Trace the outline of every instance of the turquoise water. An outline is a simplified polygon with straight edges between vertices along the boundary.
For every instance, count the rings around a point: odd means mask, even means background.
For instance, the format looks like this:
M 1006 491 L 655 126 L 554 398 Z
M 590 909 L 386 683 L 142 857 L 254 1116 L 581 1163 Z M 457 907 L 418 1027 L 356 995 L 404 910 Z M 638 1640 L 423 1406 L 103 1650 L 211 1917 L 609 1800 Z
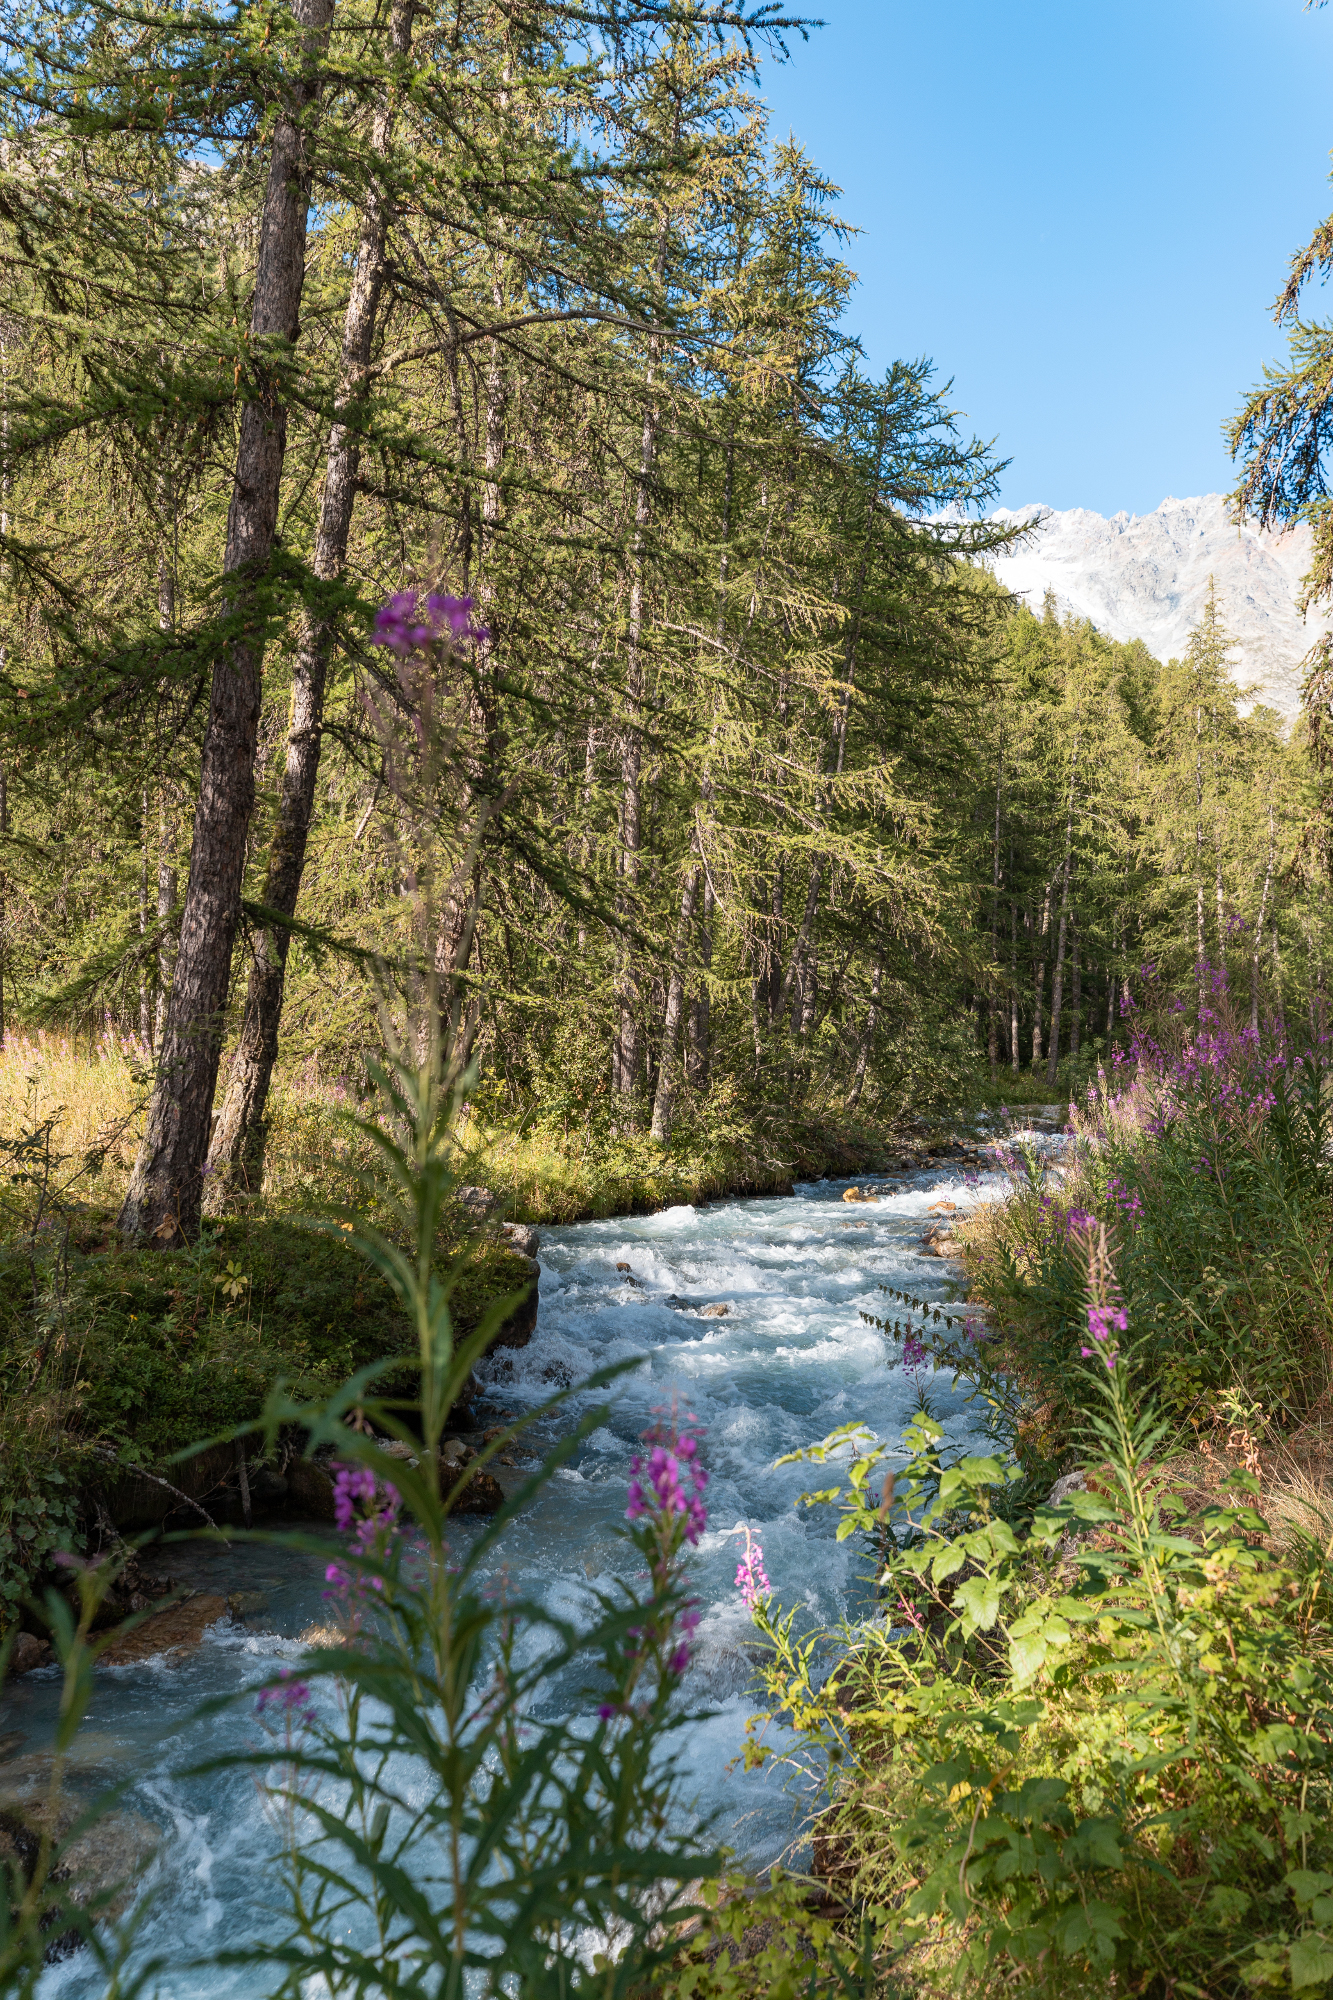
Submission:
M 631 1453 L 657 1411 L 675 1404 L 703 1423 L 710 1523 L 695 1559 L 694 1586 L 704 1606 L 689 1698 L 715 1712 L 689 1731 L 682 1810 L 714 1814 L 722 1837 L 754 1864 L 774 1858 L 797 1832 L 795 1808 L 777 1778 L 729 1770 L 751 1710 L 748 1615 L 733 1584 L 743 1522 L 759 1533 L 777 1600 L 827 1622 L 869 1611 L 862 1556 L 833 1540 L 833 1513 L 794 1510 L 812 1470 L 774 1467 L 777 1456 L 856 1418 L 892 1444 L 917 1406 L 917 1384 L 897 1361 L 897 1348 L 860 1316 L 897 1310 L 878 1288 L 892 1285 L 933 1299 L 949 1296 L 951 1265 L 923 1254 L 919 1242 L 931 1203 L 951 1198 L 961 1210 L 1003 1186 L 997 1175 L 967 1184 L 961 1168 L 940 1168 L 895 1179 L 874 1205 L 844 1204 L 845 1181 L 798 1186 L 790 1197 L 736 1200 L 542 1231 L 539 1326 L 529 1346 L 484 1364 L 485 1422 L 530 1408 L 610 1360 L 637 1364 L 615 1388 L 612 1412 L 505 1538 L 504 1562 L 520 1588 L 570 1612 L 592 1585 L 637 1563 L 620 1538 Z M 180 1958 L 208 1953 L 280 1927 L 281 1888 L 271 1862 L 277 1846 L 261 1794 L 245 1774 L 189 1778 L 185 1766 L 259 1737 L 251 1701 L 203 1722 L 194 1713 L 205 1698 L 246 1690 L 302 1654 L 301 1631 L 323 1616 L 322 1575 L 315 1557 L 275 1547 L 195 1545 L 164 1560 L 200 1589 L 263 1589 L 270 1611 L 247 1628 L 220 1622 L 187 1657 L 100 1671 L 82 1752 L 86 1782 L 128 1780 L 124 1805 L 165 1829 L 138 1948 Z M 59 1689 L 47 1671 L 10 1684 L 0 1707 L 0 1730 L 24 1731 L 26 1752 L 48 1741 Z M 176 1972 L 160 1988 L 174 2000 L 263 1992 L 253 1975 Z M 942 1375 L 928 1381 L 933 1410 L 957 1438 L 972 1428 L 965 1400 Z M 44 1989 L 74 2000 L 100 1990 L 78 1955 L 48 1973 Z

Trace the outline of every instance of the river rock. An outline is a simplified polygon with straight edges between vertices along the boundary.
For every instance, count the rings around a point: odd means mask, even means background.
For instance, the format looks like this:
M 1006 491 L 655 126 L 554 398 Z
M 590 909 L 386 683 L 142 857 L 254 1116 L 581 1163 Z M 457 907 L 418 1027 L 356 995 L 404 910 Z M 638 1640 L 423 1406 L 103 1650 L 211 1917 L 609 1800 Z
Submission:
M 134 1813 L 108 1813 L 64 1847 L 50 1877 L 80 1909 L 95 1906 L 97 1921 L 113 1921 L 126 1910 L 161 1840 L 161 1828 Z M 47 1782 L 26 1792 L 0 1792 L 0 1872 L 28 1877 L 40 1854 L 43 1834 L 62 1842 L 83 1809 L 84 1801 L 66 1793 L 52 1801 Z M 49 1964 L 69 1956 L 83 1941 L 77 1927 L 49 1939 L 43 1955 Z
M 239 1590 L 228 1593 L 226 1600 L 227 1613 L 237 1623 L 263 1616 L 269 1609 L 269 1598 L 265 1592 L 253 1590 Z
M 722 1302 L 706 1304 L 701 1310 L 701 1317 L 727 1317 L 731 1310 L 729 1303 Z
M 931 1214 L 946 1213 L 955 1213 L 958 1205 L 951 1200 L 944 1199 L 931 1204 L 927 1212 Z
M 540 1241 L 539 1231 L 533 1225 L 513 1222 L 503 1224 L 505 1237 L 509 1246 L 531 1260 L 537 1260 Z
M 228 1604 L 223 1596 L 210 1593 L 199 1593 L 146 1618 L 131 1630 L 111 1640 L 99 1653 L 98 1664 L 125 1665 L 160 1656 L 173 1657 L 198 1645 L 206 1629 L 227 1614 Z
M 8 1672 L 11 1676 L 22 1675 L 48 1663 L 51 1657 L 51 1645 L 28 1632 L 19 1632 L 10 1657 Z
M 1070 1498 L 1074 1493 L 1086 1490 L 1086 1475 L 1083 1469 L 1077 1469 L 1062 1476 L 1056 1481 L 1047 1497 L 1046 1504 L 1050 1506 L 1060 1505 Z
M 472 1185 L 463 1185 L 455 1189 L 455 1198 L 474 1219 L 485 1219 L 496 1206 L 497 1198 L 489 1189 Z
M 498 1482 L 486 1471 L 471 1471 L 477 1452 L 457 1437 L 445 1441 L 440 1450 L 440 1474 L 442 1491 L 446 1494 L 458 1493 L 452 1511 L 459 1514 L 491 1515 L 503 1504 L 504 1494 Z
M 937 1227 L 928 1230 L 921 1239 L 921 1246 L 924 1254 L 942 1258 L 955 1258 L 961 1256 L 962 1252 L 956 1237 L 952 1231 Z

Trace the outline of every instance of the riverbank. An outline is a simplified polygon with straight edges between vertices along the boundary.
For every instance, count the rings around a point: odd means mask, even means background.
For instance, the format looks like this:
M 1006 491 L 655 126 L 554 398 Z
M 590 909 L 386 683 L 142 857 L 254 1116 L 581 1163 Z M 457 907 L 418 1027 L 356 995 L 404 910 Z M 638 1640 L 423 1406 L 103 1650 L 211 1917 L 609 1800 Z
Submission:
M 815 1861 L 843 1949 L 855 1949 L 862 1915 L 875 1911 L 875 1957 L 904 1997 L 969 1992 L 1242 1996 L 1333 1991 L 1333 1456 L 1333 1276 L 1326 1251 L 1333 1222 L 1333 1094 L 1324 1053 L 1175 1009 L 1139 1034 L 1112 1090 L 1087 1094 L 1059 1168 L 1022 1146 L 1007 1151 L 1005 1185 L 957 1228 L 964 1280 L 986 1310 L 963 1330 L 921 1325 L 919 1344 L 976 1379 L 1008 1453 L 950 1461 L 927 1430 L 885 1488 L 867 1453 L 842 1502 L 844 1525 L 874 1541 L 888 1615 L 878 1629 L 801 1635 L 842 1653 L 842 1665 L 817 1688 L 780 1627 L 785 1593 L 759 1608 L 770 1716 L 799 1715 L 803 1756 L 825 1784 Z M 796 1948 L 801 1926 L 789 1913 L 781 1936 Z

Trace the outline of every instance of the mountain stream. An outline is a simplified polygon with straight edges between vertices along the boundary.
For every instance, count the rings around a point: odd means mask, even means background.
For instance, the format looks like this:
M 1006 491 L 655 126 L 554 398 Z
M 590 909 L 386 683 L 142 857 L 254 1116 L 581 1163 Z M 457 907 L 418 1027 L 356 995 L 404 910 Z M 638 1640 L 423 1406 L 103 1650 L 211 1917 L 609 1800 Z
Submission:
M 898 1345 L 861 1317 L 902 1312 L 880 1286 L 946 1301 L 960 1267 L 921 1248 L 933 1203 L 955 1202 L 959 1214 L 1004 1187 L 1001 1175 L 950 1161 L 858 1183 L 878 1197 L 873 1203 L 844 1202 L 847 1180 L 798 1185 L 789 1197 L 739 1199 L 542 1231 L 539 1325 L 528 1347 L 487 1359 L 483 1424 L 529 1409 L 594 1368 L 628 1356 L 640 1364 L 613 1389 L 613 1413 L 504 1537 L 503 1562 L 518 1588 L 572 1611 L 586 1588 L 636 1560 L 621 1538 L 630 1461 L 640 1435 L 673 1400 L 703 1424 L 710 1524 L 693 1561 L 693 1582 L 704 1609 L 688 1696 L 714 1714 L 691 1728 L 686 1754 L 686 1805 L 714 1816 L 718 1832 L 750 1865 L 761 1866 L 791 1842 L 795 1811 L 778 1775 L 732 1769 L 754 1701 L 747 1649 L 750 1621 L 734 1582 L 743 1522 L 759 1535 L 777 1601 L 828 1622 L 870 1615 L 862 1552 L 835 1541 L 833 1509 L 795 1510 L 798 1494 L 829 1477 L 809 1466 L 774 1467 L 776 1457 L 855 1419 L 892 1444 L 918 1407 L 918 1383 L 898 1359 Z M 244 1772 L 188 1779 L 181 1768 L 259 1737 L 250 1701 L 202 1721 L 194 1714 L 203 1700 L 253 1685 L 301 1655 L 301 1630 L 324 1617 L 322 1573 L 309 1555 L 269 1545 L 197 1543 L 162 1553 L 175 1575 L 201 1591 L 260 1593 L 246 1622 L 218 1621 L 187 1654 L 102 1669 L 76 1756 L 76 1781 L 129 1781 L 123 1807 L 164 1829 L 137 1952 L 190 1957 L 280 1928 L 281 1886 L 272 1866 L 277 1844 L 260 1792 Z M 50 1741 L 60 1684 L 49 1667 L 6 1685 L 0 1729 L 20 1735 L 25 1758 Z M 173 2000 L 258 1994 L 253 1974 L 212 1972 L 169 1977 L 161 1990 Z M 956 1443 L 974 1424 L 962 1388 L 926 1371 L 930 1405 Z M 100 1990 L 85 1952 L 50 1968 L 43 1993 L 79 2000 Z

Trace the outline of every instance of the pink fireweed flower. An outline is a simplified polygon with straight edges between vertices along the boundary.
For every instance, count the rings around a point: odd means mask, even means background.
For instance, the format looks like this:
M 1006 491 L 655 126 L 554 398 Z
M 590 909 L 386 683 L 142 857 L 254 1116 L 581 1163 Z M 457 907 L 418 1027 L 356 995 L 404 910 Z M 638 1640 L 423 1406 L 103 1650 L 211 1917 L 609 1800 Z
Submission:
M 1113 1332 L 1126 1333 L 1128 1328 L 1127 1314 L 1122 1306 L 1117 1307 L 1107 1304 L 1090 1304 L 1088 1308 L 1089 1333 L 1094 1341 L 1103 1344 L 1097 1347 L 1082 1346 L 1080 1350 L 1082 1358 L 1092 1358 L 1099 1353 L 1109 1371 L 1113 1371 L 1119 1358 L 1118 1346 L 1110 1344 Z
M 261 1689 L 256 1702 L 256 1714 L 263 1719 L 288 1721 L 302 1725 L 314 1724 L 316 1717 L 311 1701 L 308 1683 L 292 1677 L 292 1670 L 285 1667 L 279 1670 L 279 1684 Z
M 486 637 L 485 631 L 471 624 L 472 599 L 431 594 L 421 603 L 416 592 L 395 593 L 377 613 L 371 643 L 389 649 L 401 658 L 440 642 L 453 645 Z
M 335 1561 L 327 1566 L 324 1579 L 332 1588 L 326 1595 L 343 1595 L 351 1609 L 352 1600 L 369 1590 L 382 1594 L 385 1580 L 381 1572 L 398 1527 L 399 1495 L 391 1489 L 383 1487 L 369 1467 L 341 1464 L 336 1467 L 334 1479 L 334 1514 L 336 1527 L 350 1539 L 349 1554 L 358 1560 L 347 1566 Z
M 765 1569 L 762 1545 L 755 1539 L 747 1525 L 739 1524 L 730 1534 L 744 1533 L 746 1546 L 738 1565 L 735 1577 L 735 1587 L 740 1590 L 745 1604 L 752 1611 L 772 1594 L 772 1586 Z
M 667 1523 L 675 1516 L 683 1517 L 685 1540 L 696 1546 L 706 1526 L 707 1514 L 703 1496 L 709 1480 L 706 1470 L 697 1463 L 698 1438 L 687 1432 L 668 1443 L 655 1443 L 646 1459 L 636 1453 L 632 1461 L 626 1515 L 631 1522 L 653 1513 Z

